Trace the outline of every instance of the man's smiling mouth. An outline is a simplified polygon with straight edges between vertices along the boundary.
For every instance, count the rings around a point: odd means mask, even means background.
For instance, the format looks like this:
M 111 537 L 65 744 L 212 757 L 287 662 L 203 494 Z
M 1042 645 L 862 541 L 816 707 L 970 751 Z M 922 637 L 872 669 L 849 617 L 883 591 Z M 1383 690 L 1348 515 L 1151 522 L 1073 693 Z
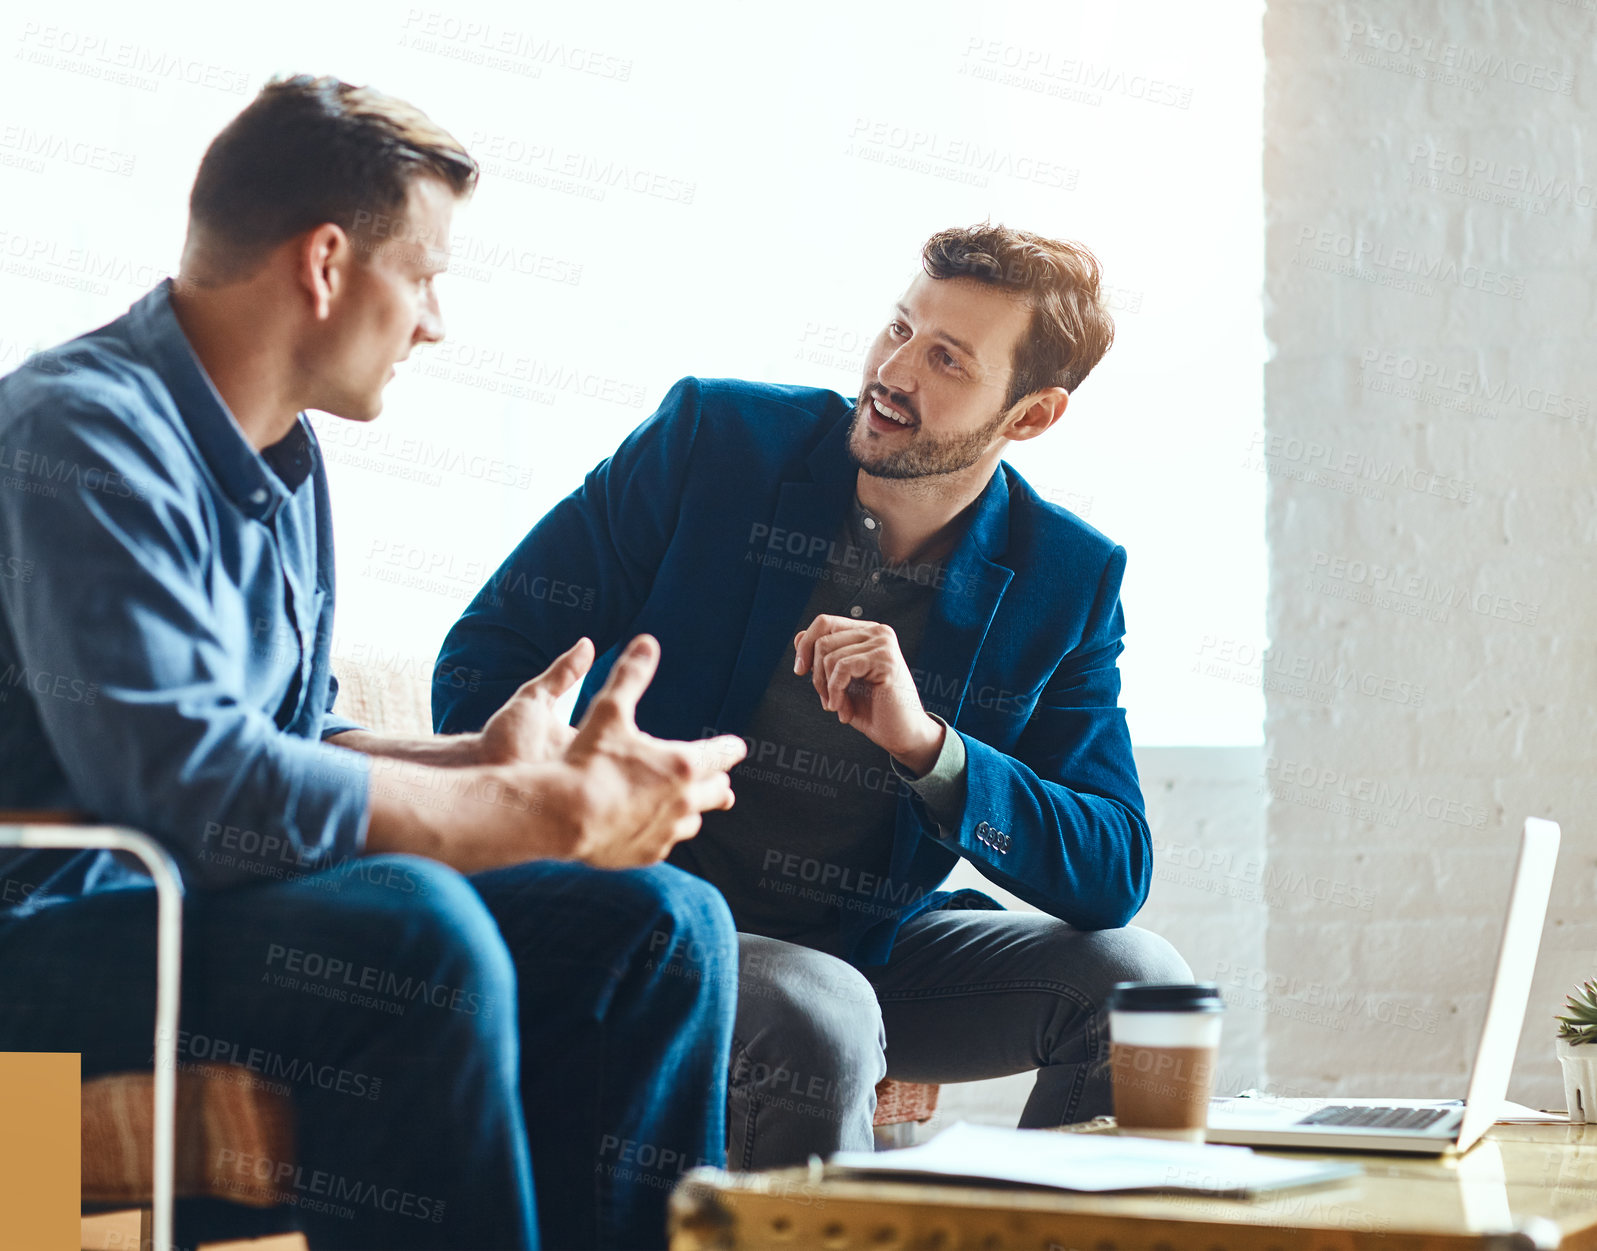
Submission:
M 915 424 L 910 418 L 899 411 L 886 405 L 879 399 L 872 397 L 871 403 L 876 413 L 886 420 L 907 428 Z

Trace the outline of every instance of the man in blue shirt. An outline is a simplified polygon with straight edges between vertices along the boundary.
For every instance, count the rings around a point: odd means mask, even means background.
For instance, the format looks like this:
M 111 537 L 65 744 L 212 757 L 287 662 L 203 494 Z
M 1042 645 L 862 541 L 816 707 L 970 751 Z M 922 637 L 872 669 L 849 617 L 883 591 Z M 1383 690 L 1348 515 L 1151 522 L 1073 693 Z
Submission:
M 632 714 L 660 656 L 653 638 L 633 638 L 577 728 L 556 721 L 553 702 L 587 672 L 594 648 L 578 639 L 467 735 L 411 740 L 385 739 L 336 716 L 329 660 L 335 578 L 326 477 L 307 407 L 361 422 L 377 417 L 395 362 L 443 333 L 433 279 L 446 268 L 451 210 L 473 188 L 477 168 L 458 143 L 408 104 L 328 78 L 272 82 L 210 145 L 194 185 L 182 271 L 108 326 L 31 360 L 0 386 L 0 808 L 65 808 L 150 832 L 178 859 L 187 883 L 181 1049 L 183 1061 L 227 1058 L 289 1081 L 299 1120 L 294 1161 L 205 1160 L 214 1186 L 267 1177 L 317 1247 L 476 1248 L 558 1246 L 659 1246 L 666 1192 L 684 1167 L 721 1160 L 736 938 L 715 890 L 659 860 L 732 799 L 726 773 L 743 744 L 666 742 L 640 732 Z M 0 860 L 0 1049 L 79 1051 L 85 1076 L 148 1066 L 154 966 L 154 891 L 112 855 L 28 852 Z M 693 953 L 691 968 L 665 954 L 677 943 Z
M 1110 1110 L 1103 1000 L 1116 980 L 1190 981 L 1190 970 L 1164 939 L 1128 925 L 1148 892 L 1152 851 L 1124 713 L 1118 706 L 1123 550 L 1068 512 L 1041 500 L 1000 455 L 1049 431 L 1113 337 L 1094 257 L 1083 247 L 993 225 L 941 232 L 926 244 L 919 273 L 871 345 L 857 402 L 825 390 L 689 379 L 510 554 L 448 635 L 434 679 L 434 721 L 441 731 L 468 731 L 582 632 L 607 654 L 638 629 L 662 639 L 662 670 L 638 708 L 640 725 L 669 736 L 735 732 L 749 744 L 732 811 L 708 814 L 701 835 L 671 859 L 722 888 L 741 933 L 741 988 L 732 1062 L 729 1153 L 735 1167 L 787 1165 L 841 1148 L 869 1149 L 877 1080 L 956 1081 L 1038 1070 L 1021 1125 L 1055 1125 Z M 1005 912 L 980 893 L 936 890 L 960 857 L 1039 912 Z M 532 576 L 577 580 L 598 590 L 581 614 L 528 592 Z M 481 676 L 475 692 L 452 680 L 462 670 Z

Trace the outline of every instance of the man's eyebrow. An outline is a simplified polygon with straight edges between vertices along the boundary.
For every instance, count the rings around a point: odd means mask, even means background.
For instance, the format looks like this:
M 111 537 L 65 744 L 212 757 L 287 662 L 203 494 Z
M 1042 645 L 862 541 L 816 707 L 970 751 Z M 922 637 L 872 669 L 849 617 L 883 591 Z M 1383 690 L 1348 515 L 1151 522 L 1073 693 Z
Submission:
M 979 359 L 978 353 L 968 344 L 944 331 L 937 331 L 936 334 L 974 360 Z M 909 310 L 900 302 L 894 307 L 906 320 L 910 318 Z

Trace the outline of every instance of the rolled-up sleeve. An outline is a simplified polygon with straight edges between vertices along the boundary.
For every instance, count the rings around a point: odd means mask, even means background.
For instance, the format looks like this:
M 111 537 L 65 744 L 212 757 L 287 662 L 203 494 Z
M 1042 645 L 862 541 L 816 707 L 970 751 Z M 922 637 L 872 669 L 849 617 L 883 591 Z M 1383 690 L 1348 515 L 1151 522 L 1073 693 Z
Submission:
M 336 675 L 329 675 L 329 691 L 326 709 L 321 723 L 320 737 L 325 740 L 349 731 L 366 731 L 370 727 L 338 714 L 335 710 L 339 688 L 339 683 Z
M 46 458 L 53 467 L 50 491 L 0 487 L 0 550 L 20 561 L 29 576 L 0 581 L 0 597 L 43 733 L 81 805 L 100 819 L 139 828 L 157 838 L 178 858 L 191 885 L 217 887 L 314 871 L 362 851 L 368 811 L 369 760 L 358 753 L 283 732 L 271 715 L 245 698 L 248 621 L 236 620 L 237 606 L 210 594 L 216 573 L 206 517 L 226 502 L 169 467 L 185 460 L 170 431 L 139 428 L 138 417 L 68 396 L 69 411 L 36 409 L 11 424 L 5 440 L 14 453 Z

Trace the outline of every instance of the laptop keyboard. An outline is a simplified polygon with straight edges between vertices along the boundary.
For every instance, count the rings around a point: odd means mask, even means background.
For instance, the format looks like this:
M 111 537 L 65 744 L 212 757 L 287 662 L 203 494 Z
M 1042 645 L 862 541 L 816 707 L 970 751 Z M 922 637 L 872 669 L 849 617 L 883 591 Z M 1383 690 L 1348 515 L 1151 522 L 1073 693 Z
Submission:
M 1338 1105 L 1324 1108 L 1298 1121 L 1298 1125 L 1306 1125 L 1403 1130 L 1424 1130 L 1445 1117 L 1453 1108 L 1361 1106 Z

